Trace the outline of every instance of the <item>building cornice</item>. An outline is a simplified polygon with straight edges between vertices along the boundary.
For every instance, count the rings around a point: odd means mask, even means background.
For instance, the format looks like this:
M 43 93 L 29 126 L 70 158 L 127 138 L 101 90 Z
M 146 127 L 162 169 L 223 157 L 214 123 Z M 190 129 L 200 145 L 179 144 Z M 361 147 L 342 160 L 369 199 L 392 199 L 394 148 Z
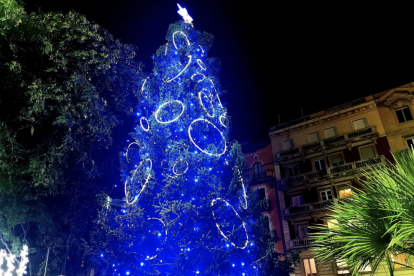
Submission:
M 286 128 L 271 132 L 269 134 L 270 137 L 275 137 L 279 136 L 304 129 L 315 125 L 319 125 L 329 121 L 337 120 L 335 119 L 346 117 L 365 110 L 370 109 L 378 107 L 377 106 L 374 100 L 358 105 L 354 106 L 353 107 L 324 115 L 311 120 L 294 125 Z

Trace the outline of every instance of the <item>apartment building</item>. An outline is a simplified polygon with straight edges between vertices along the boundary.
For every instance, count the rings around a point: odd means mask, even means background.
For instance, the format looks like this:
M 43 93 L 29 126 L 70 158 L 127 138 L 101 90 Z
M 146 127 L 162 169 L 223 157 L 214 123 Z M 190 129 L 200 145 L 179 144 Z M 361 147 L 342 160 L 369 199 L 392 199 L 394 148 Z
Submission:
M 328 265 L 316 263 L 310 250 L 312 240 L 307 237 L 311 230 L 307 227 L 316 224 L 329 224 L 329 220 L 323 219 L 328 215 L 327 207 L 344 197 L 351 195 L 354 188 L 359 186 L 354 179 L 358 177 L 361 168 L 368 169 L 367 165 L 385 163 L 386 159 L 393 160 L 391 152 L 397 153 L 414 145 L 414 107 L 413 103 L 414 83 L 410 83 L 405 85 L 376 94 L 365 97 L 294 120 L 271 127 L 270 131 L 279 206 L 281 214 L 284 247 L 288 250 L 301 249 L 301 262 L 294 275 L 307 276 L 342 275 L 347 273 L 346 269 L 341 268 L 341 264 Z M 397 271 L 397 275 L 412 275 L 412 271 L 402 267 Z M 386 275 L 385 267 L 380 269 L 375 275 Z
M 268 218 L 270 231 L 272 236 L 277 239 L 275 250 L 280 253 L 284 253 L 284 246 L 281 223 L 280 212 L 278 206 L 278 201 L 276 189 L 276 182 L 274 170 L 273 156 L 270 138 L 256 143 L 250 143 L 247 141 L 241 143 L 242 149 L 247 165 L 247 174 L 250 175 L 249 188 L 257 191 L 257 195 L 259 199 L 266 199 L 267 204 L 262 211 L 262 214 Z

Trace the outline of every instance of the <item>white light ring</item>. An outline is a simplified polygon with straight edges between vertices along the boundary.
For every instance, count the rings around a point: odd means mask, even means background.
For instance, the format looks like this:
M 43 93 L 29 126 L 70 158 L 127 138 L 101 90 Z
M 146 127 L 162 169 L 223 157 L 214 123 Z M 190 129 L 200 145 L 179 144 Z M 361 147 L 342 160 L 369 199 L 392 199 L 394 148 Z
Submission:
M 201 48 L 202 52 L 202 56 L 204 56 L 204 50 L 201 45 L 197 45 Z
M 178 75 L 173 78 L 169 80 L 165 80 L 165 76 L 163 79 L 164 82 L 170 82 L 180 76 L 187 68 L 190 65 L 192 58 L 191 54 L 190 56 L 188 56 L 190 59 L 188 63 L 184 68 Z M 166 76 L 168 76 L 168 75 L 175 67 L 170 71 L 168 72 Z
M 203 92 L 199 92 L 198 94 L 200 102 L 200 104 L 201 104 L 203 108 L 206 112 L 208 116 L 213 118 L 214 116 L 215 110 L 211 100 L 210 100 L 207 95 L 208 94 L 206 94 Z M 203 102 L 202 103 L 201 93 L 203 93 L 209 100 L 211 106 L 213 111 L 213 113 L 214 114 L 210 115 L 205 106 Z
M 138 142 L 133 142 L 129 144 L 127 148 L 126 155 L 126 159 L 129 164 L 128 156 L 128 153 L 129 149 L 132 144 L 136 144 L 140 147 L 141 147 Z
M 217 198 L 212 200 L 211 205 L 213 208 L 215 200 L 216 201 L 218 201 L 220 200 L 224 202 L 231 207 L 234 212 L 235 212 L 237 216 L 241 221 L 246 234 L 246 242 L 244 246 L 243 247 L 239 247 L 234 244 L 223 232 L 217 222 L 214 211 L 212 211 L 213 216 L 215 221 L 216 221 L 216 226 L 218 229 L 220 234 L 235 247 L 240 249 L 244 249 L 247 247 L 249 240 L 247 231 L 244 223 L 237 212 L 230 203 L 229 203 L 225 200 L 221 198 Z
M 197 59 L 197 62 L 201 69 L 205 71 L 206 69 L 205 65 L 202 61 L 201 59 Z
M 165 55 L 167 54 L 168 44 L 169 43 L 166 44 Z
M 219 97 L 218 93 L 212 80 L 210 78 L 210 81 L 212 84 L 216 93 L 217 98 L 221 107 L 223 108 L 222 104 Z
M 144 81 L 144 82 L 141 89 L 141 96 L 143 93 L 144 87 L 146 83 L 149 78 L 148 76 Z
M 162 124 L 167 124 L 175 121 L 179 119 L 183 113 L 185 109 L 184 105 L 181 101 L 175 100 L 171 100 L 163 104 L 159 107 L 155 113 L 155 118 L 157 121 L 158 122 Z M 180 114 L 175 118 L 172 120 L 164 122 L 159 120 L 157 117 L 159 112 L 162 107 L 173 102 L 175 102 L 181 104 L 182 108 L 182 110 Z
M 149 218 L 146 220 L 156 219 L 154 220 L 159 220 L 163 225 L 165 227 L 165 223 L 160 219 L 158 218 Z M 157 257 L 158 255 L 158 254 L 156 255 L 146 259 L 144 260 L 151 260 Z M 165 243 L 167 240 L 167 235 L 168 237 L 167 228 L 165 228 L 165 235 L 166 235 L 165 239 Z M 159 253 L 164 249 L 162 248 Z
M 176 161 L 176 162 L 173 167 L 173 173 L 177 176 L 178 176 L 182 175 L 186 173 L 189 167 L 189 165 L 187 161 L 183 161 L 187 164 L 187 166 L 184 172 L 180 174 L 178 174 L 175 172 L 175 168 L 176 164 L 180 161 Z
M 201 151 L 206 154 L 215 156 L 219 156 L 223 155 L 226 151 L 227 150 L 227 146 L 225 138 L 218 128 L 212 123 L 209 121 L 205 119 L 195 119 L 190 125 L 188 129 L 188 131 L 189 137 L 193 144 Z M 198 121 L 204 121 L 214 126 L 215 129 L 219 132 L 223 139 L 224 143 L 224 149 L 222 153 L 218 154 L 213 154 L 206 151 L 205 151 L 198 146 L 194 141 L 191 136 L 191 127 L 193 123 L 197 122 Z
M 198 75 L 202 75 L 203 77 L 204 78 L 196 82 L 201 82 L 206 79 L 206 76 L 204 74 L 200 73 L 196 73 L 191 76 L 191 80 L 194 80 L 194 76 Z
M 144 184 L 139 193 L 132 202 L 128 202 L 128 194 L 127 189 L 128 177 L 127 180 L 125 182 L 125 190 L 124 188 L 126 199 L 126 203 L 128 204 L 132 204 L 136 202 L 141 194 L 144 190 L 145 189 L 151 175 L 152 164 L 152 160 L 148 158 L 149 159 L 142 160 L 140 164 L 136 169 L 133 174 L 132 177 L 133 178 L 139 168 L 144 162 L 145 161 L 149 160 L 150 162 L 150 167 L 149 172 Z
M 242 185 L 243 191 L 243 195 L 244 201 L 245 206 L 242 205 L 243 208 L 246 209 L 247 209 L 248 205 L 247 200 L 247 196 L 245 187 L 244 183 L 243 178 L 240 171 L 238 167 L 236 165 L 236 168 L 238 172 Z
M 150 127 L 148 120 L 144 117 L 141 117 L 140 119 L 140 123 L 141 127 L 144 131 L 148 132 Z M 147 123 L 148 127 L 147 129 L 144 128 L 142 123 L 142 119 L 145 119 Z
M 219 118 L 219 120 L 220 124 L 226 128 L 228 127 L 223 123 L 222 119 L 224 118 L 227 119 L 227 118 L 225 114 L 222 114 Z
M 175 35 L 178 33 L 182 33 L 180 34 L 184 35 L 185 38 L 187 42 L 187 45 L 190 46 L 190 43 L 187 37 L 184 33 L 180 31 L 177 31 L 173 33 L 173 42 L 176 49 L 178 50 L 178 49 L 175 42 Z

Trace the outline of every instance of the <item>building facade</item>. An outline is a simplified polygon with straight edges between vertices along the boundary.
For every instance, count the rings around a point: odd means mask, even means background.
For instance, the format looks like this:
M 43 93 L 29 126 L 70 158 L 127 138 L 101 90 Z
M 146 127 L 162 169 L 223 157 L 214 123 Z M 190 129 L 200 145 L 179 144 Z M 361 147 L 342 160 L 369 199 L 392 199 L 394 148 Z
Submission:
M 247 173 L 250 177 L 249 186 L 250 190 L 256 190 L 259 199 L 267 199 L 267 206 L 262 210 L 262 214 L 268 218 L 269 222 L 269 227 L 271 234 L 277 241 L 274 249 L 279 253 L 284 253 L 284 246 L 281 222 L 276 186 L 276 182 L 274 170 L 274 166 L 272 149 L 270 139 L 267 139 L 262 141 L 254 143 L 250 143 L 246 141 L 241 143 L 242 148 L 247 166 Z
M 363 168 L 368 169 L 367 165 L 385 163 L 387 159 L 393 161 L 392 153 L 397 153 L 410 147 L 414 142 L 414 103 L 413 99 L 414 91 L 414 82 L 400 87 L 362 98 L 301 118 L 271 127 L 270 131 L 279 206 L 281 214 L 284 248 L 288 250 L 298 249 L 302 251 L 300 264 L 296 269 L 295 276 L 321 276 L 342 275 L 347 273 L 346 269 L 341 268 L 341 264 L 333 264 L 329 265 L 316 263 L 312 253 L 309 249 L 312 242 L 307 235 L 313 231 L 307 227 L 317 224 L 329 224 L 329 220 L 325 219 L 328 213 L 327 207 L 337 202 L 343 197 L 349 196 L 358 185 L 354 180 L 360 175 L 359 170 Z M 402 267 L 397 271 L 397 275 L 412 275 L 413 271 Z M 375 275 L 387 275 L 386 268 L 381 266 Z

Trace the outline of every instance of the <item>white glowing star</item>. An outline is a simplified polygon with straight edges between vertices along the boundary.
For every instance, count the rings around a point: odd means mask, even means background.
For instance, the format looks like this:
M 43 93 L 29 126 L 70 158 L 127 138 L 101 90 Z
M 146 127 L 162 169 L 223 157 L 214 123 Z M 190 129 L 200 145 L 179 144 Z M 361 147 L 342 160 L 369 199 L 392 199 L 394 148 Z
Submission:
M 177 3 L 179 9 L 178 12 L 183 18 L 186 24 L 187 23 L 192 25 L 193 18 L 192 20 L 192 18 L 188 13 L 186 9 L 187 8 L 183 8 Z

